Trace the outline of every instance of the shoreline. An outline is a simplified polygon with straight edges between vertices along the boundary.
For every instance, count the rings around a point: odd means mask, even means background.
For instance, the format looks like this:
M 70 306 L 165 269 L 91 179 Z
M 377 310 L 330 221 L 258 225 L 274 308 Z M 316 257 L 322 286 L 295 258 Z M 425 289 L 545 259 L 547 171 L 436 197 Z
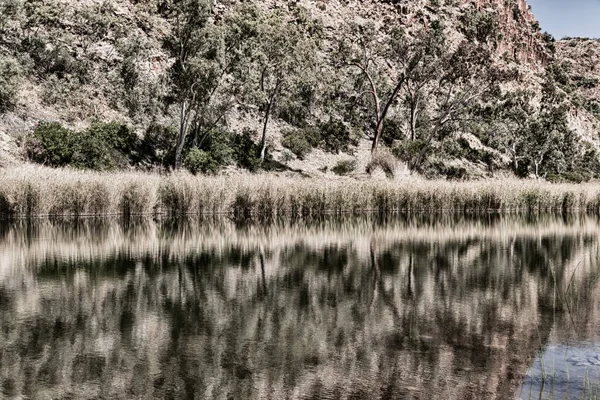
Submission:
M 327 215 L 366 214 L 417 214 L 422 213 L 443 214 L 462 213 L 470 215 L 525 213 L 600 213 L 600 183 L 570 184 L 556 184 L 533 180 L 499 179 L 460 182 L 436 180 L 432 181 L 417 178 L 405 180 L 358 180 L 351 178 L 326 179 L 277 176 L 273 174 L 243 174 L 236 176 L 196 176 L 186 173 L 163 175 L 141 172 L 96 172 L 25 165 L 0 169 L 0 218 L 104 217 L 119 216 L 129 219 L 135 216 L 164 217 L 207 216 L 215 215 L 231 216 L 236 219 L 281 217 L 285 218 Z

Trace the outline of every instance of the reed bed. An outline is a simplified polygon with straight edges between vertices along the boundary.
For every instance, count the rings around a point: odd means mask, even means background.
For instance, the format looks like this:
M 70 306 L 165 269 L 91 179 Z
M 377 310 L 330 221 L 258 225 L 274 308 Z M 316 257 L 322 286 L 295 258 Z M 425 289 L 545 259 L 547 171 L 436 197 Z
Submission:
M 468 182 L 429 181 L 418 179 L 399 181 L 389 180 L 319 179 L 284 177 L 266 174 L 246 174 L 235 176 L 194 176 L 184 173 L 161 175 L 138 172 L 101 173 L 28 166 L 0 170 L 0 218 L 21 218 L 69 216 L 73 217 L 119 215 L 127 217 L 143 216 L 230 215 L 240 219 L 251 217 L 287 217 L 372 212 L 383 214 L 398 212 L 455 213 L 477 214 L 494 212 L 499 213 L 515 212 L 540 213 L 600 212 L 600 183 L 578 184 L 552 184 L 540 181 L 511 179 Z

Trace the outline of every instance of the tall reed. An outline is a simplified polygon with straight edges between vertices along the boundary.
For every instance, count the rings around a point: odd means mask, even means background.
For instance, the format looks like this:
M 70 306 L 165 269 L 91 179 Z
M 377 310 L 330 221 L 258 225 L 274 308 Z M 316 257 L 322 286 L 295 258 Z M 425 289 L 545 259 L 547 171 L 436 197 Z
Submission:
M 191 215 L 224 214 L 238 218 L 283 216 L 287 217 L 366 212 L 385 214 L 396 212 L 456 213 L 475 214 L 497 212 L 547 213 L 600 212 L 600 183 L 580 184 L 552 184 L 538 181 L 509 179 L 466 182 L 431 181 L 416 179 L 404 180 L 357 180 L 349 178 L 321 179 L 282 177 L 266 174 L 244 174 L 236 176 L 195 176 L 185 173 L 162 175 L 134 172 L 102 173 L 28 166 L 0 170 L 0 218 L 60 217 L 122 215 L 128 218 L 138 215 L 164 215 L 172 217 Z

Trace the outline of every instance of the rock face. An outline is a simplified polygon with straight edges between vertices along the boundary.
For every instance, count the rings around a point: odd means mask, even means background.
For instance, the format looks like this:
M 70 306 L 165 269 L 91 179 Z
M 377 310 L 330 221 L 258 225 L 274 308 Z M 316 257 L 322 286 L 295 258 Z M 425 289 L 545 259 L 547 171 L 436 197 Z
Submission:
M 541 38 L 536 19 L 531 9 L 525 0 L 472 0 L 478 8 L 492 8 L 498 11 L 498 21 L 502 36 L 499 45 L 499 52 L 506 53 L 519 61 L 534 64 L 545 64 L 548 60 L 548 53 Z

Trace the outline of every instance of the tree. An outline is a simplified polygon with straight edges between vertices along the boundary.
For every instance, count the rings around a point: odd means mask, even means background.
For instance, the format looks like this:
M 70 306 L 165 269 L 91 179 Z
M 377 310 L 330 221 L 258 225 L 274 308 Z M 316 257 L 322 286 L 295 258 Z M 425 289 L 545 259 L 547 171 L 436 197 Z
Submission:
M 407 39 L 402 31 L 395 28 L 388 34 L 382 32 L 373 24 L 348 24 L 340 35 L 334 58 L 337 64 L 347 68 L 353 85 L 350 97 L 354 99 L 353 106 L 361 104 L 372 117 L 374 129 L 372 140 L 372 151 L 376 150 L 381 140 L 385 121 L 390 109 L 397 98 L 406 80 L 406 68 L 412 67 L 411 60 L 413 55 L 410 51 Z
M 568 109 L 565 93 L 559 88 L 551 73 L 547 73 L 542 89 L 542 96 L 539 109 L 536 115 L 532 118 L 529 126 L 528 133 L 525 137 L 525 152 L 528 156 L 529 161 L 533 164 L 535 177 L 538 179 L 542 176 L 542 167 L 550 167 L 545 171 L 544 175 L 550 170 L 554 169 L 554 172 L 560 172 L 561 168 L 559 164 L 561 164 L 565 149 L 561 144 L 567 138 L 571 138 L 571 133 L 568 124 L 566 113 Z
M 459 130 L 464 123 L 470 121 L 479 103 L 495 99 L 500 95 L 500 83 L 515 77 L 515 72 L 501 69 L 493 65 L 490 49 L 485 45 L 470 42 L 466 40 L 459 44 L 454 51 L 448 51 L 438 56 L 440 73 L 431 75 L 428 82 L 423 87 L 422 96 L 432 102 L 429 106 L 430 113 L 427 123 L 427 128 L 419 138 L 418 150 L 409 164 L 410 170 L 417 170 L 421 167 L 424 157 L 434 140 L 441 140 L 445 137 Z
M 409 52 L 412 56 L 404 64 L 404 68 L 406 72 L 405 79 L 405 90 L 403 102 L 408 112 L 410 139 L 413 142 L 417 137 L 417 127 L 420 114 L 426 110 L 428 98 L 427 87 L 431 82 L 440 77 L 443 72 L 444 50 L 447 46 L 442 27 L 438 24 L 434 24 L 431 29 L 422 31 L 418 33 L 416 38 L 409 45 Z
M 265 11 L 255 6 L 247 6 L 241 8 L 228 22 L 230 28 L 247 33 L 242 52 L 244 56 L 243 62 L 244 68 L 238 70 L 235 78 L 241 83 L 241 89 L 238 94 L 239 101 L 246 107 L 257 107 L 262 116 L 262 131 L 260 143 L 260 159 L 264 161 L 266 154 L 269 121 L 275 112 L 279 103 L 286 100 L 291 102 L 303 88 L 307 87 L 306 83 L 314 80 L 318 69 L 317 54 L 320 39 L 318 30 L 313 23 L 290 21 L 280 11 Z M 301 9 L 296 9 L 295 18 L 302 17 Z
M 18 65 L 13 59 L 9 58 L 0 57 L 0 115 L 14 107 L 18 90 L 18 81 L 20 73 Z
M 239 65 L 240 57 L 239 48 L 244 39 L 244 32 L 236 32 L 215 24 L 212 15 L 212 2 L 208 0 L 181 0 L 174 3 L 168 14 L 174 26 L 172 36 L 168 38 L 166 45 L 175 60 L 170 72 L 173 95 L 179 106 L 179 129 L 175 155 L 175 169 L 181 168 L 182 156 L 188 136 L 193 133 L 194 145 L 199 145 L 203 138 L 211 132 L 224 118 L 227 112 L 234 103 L 230 97 L 231 84 L 229 77 Z
M 533 105 L 534 92 L 527 90 L 517 90 L 515 91 L 507 91 L 496 101 L 491 102 L 484 110 L 485 115 L 483 117 L 489 133 L 484 139 L 487 145 L 499 150 L 510 155 L 512 169 L 516 174 L 520 169 L 520 161 L 526 159 L 526 153 L 524 143 L 529 131 L 530 120 L 536 111 Z

